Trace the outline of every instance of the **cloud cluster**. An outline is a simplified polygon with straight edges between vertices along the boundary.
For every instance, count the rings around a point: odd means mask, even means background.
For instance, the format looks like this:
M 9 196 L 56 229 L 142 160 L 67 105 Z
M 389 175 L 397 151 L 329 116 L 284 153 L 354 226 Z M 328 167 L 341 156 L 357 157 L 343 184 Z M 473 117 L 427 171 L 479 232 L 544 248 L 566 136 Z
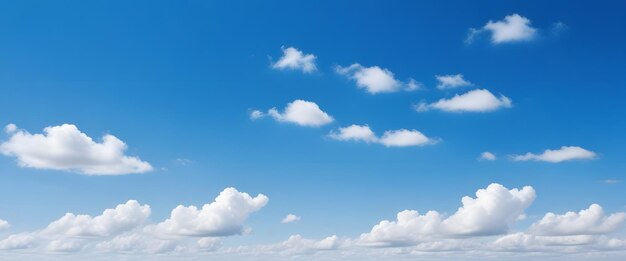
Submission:
M 429 211 L 423 215 L 414 210 L 407 210 L 397 213 L 397 221 L 389 221 L 385 220 L 374 226 L 371 231 L 360 236 L 360 244 L 369 246 L 384 247 L 414 245 L 420 242 L 431 241 L 435 238 L 452 238 L 462 236 L 485 236 L 503 234 L 508 232 L 509 228 L 534 200 L 536 195 L 534 189 L 529 186 L 519 189 L 508 189 L 501 185 L 495 183 L 476 192 L 476 198 L 462 197 L 462 206 L 452 215 L 446 218 L 436 211 Z
M 590 160 L 596 158 L 596 153 L 577 146 L 563 146 L 559 149 L 555 150 L 546 150 L 540 154 L 534 154 L 529 152 L 523 155 L 513 155 L 512 158 L 515 161 L 541 161 L 553 163 L 557 163 L 565 161 L 580 160 Z
M 531 22 L 529 19 L 518 14 L 507 15 L 502 21 L 488 21 L 482 28 L 478 29 L 471 28 L 468 36 L 466 40 L 467 43 L 471 43 L 476 36 L 484 32 L 487 32 L 491 34 L 491 42 L 494 44 L 498 44 L 514 42 L 527 41 L 531 40 L 535 37 L 537 30 L 531 26 Z
M 315 62 L 316 56 L 312 54 L 305 54 L 301 51 L 293 47 L 281 47 L 283 55 L 277 62 L 272 65 L 273 68 L 282 70 L 287 69 L 296 70 L 300 70 L 305 73 L 310 73 L 316 71 L 317 69 Z
M 103 136 L 101 143 L 97 142 L 79 130 L 75 125 L 69 124 L 46 127 L 43 134 L 31 134 L 24 130 L 20 130 L 14 125 L 9 125 L 5 128 L 10 135 L 9 140 L 0 144 L 0 152 L 7 156 L 16 157 L 18 164 L 23 167 L 42 169 L 66 170 L 88 175 L 115 175 L 146 172 L 152 170 L 152 165 L 136 157 L 124 155 L 127 145 L 115 136 L 108 134 Z
M 412 130 L 402 129 L 385 131 L 382 137 L 378 137 L 367 125 L 356 125 L 354 124 L 347 127 L 340 128 L 336 131 L 331 131 L 328 136 L 333 139 L 343 141 L 357 141 L 371 143 L 378 143 L 388 147 L 396 147 L 419 146 L 427 145 L 437 143 L 438 139 L 429 138 L 422 133 L 416 130 Z
M 390 70 L 376 66 L 366 67 L 356 63 L 346 67 L 337 66 L 335 69 L 338 73 L 347 77 L 355 81 L 358 87 L 364 89 L 371 94 L 396 92 L 402 90 L 411 91 L 416 90 L 421 88 L 421 84 L 413 79 L 409 79 L 407 82 L 403 82 L 395 78 L 395 75 Z
M 447 112 L 488 112 L 503 108 L 510 108 L 512 105 L 511 99 L 501 94 L 498 98 L 489 91 L 485 89 L 476 89 L 460 95 L 456 95 L 449 99 L 441 99 L 438 101 L 430 104 L 423 102 L 417 105 L 415 108 L 418 112 L 422 112 L 435 109 Z
M 622 212 L 612 214 L 607 216 L 601 206 L 597 204 L 591 204 L 588 209 L 581 210 L 580 212 L 570 212 L 560 215 L 552 213 L 547 213 L 542 219 L 535 223 L 530 228 L 530 233 L 535 235 L 544 236 L 560 236 L 587 235 L 606 234 L 616 231 L 619 227 L 626 219 L 626 213 Z
M 114 252 L 153 253 L 173 251 L 184 249 L 195 251 L 207 251 L 214 250 L 221 245 L 219 238 L 241 234 L 246 230 L 243 225 L 250 214 L 259 210 L 267 204 L 268 198 L 262 194 L 252 197 L 248 193 L 240 192 L 233 188 L 225 188 L 215 199 L 212 203 L 206 204 L 200 209 L 193 206 L 186 207 L 179 206 L 172 210 L 170 217 L 164 221 L 156 224 L 149 221 L 151 210 L 150 206 L 141 204 L 135 200 L 131 200 L 112 209 L 106 209 L 98 216 L 67 214 L 57 220 L 52 222 L 45 228 L 37 231 L 14 234 L 0 240 L 0 249 L 6 250 L 32 248 L 47 252 L 73 252 L 82 250 Z

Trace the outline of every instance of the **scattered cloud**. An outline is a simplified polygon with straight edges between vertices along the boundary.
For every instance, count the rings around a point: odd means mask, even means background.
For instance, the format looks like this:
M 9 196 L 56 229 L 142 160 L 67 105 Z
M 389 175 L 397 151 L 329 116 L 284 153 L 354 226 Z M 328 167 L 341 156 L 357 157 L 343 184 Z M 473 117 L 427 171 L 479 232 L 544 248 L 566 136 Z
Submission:
M 588 235 L 605 234 L 615 232 L 626 219 L 626 213 L 620 212 L 606 216 L 603 209 L 599 204 L 591 204 L 588 209 L 581 210 L 580 212 L 570 212 L 560 215 L 549 212 L 539 221 L 531 225 L 530 230 L 531 234 L 543 236 L 561 236 Z
M 607 179 L 600 181 L 606 184 L 615 184 L 623 182 L 621 180 L 611 179 Z
M 497 235 L 507 233 L 510 227 L 524 211 L 535 200 L 535 190 L 529 186 L 519 189 L 508 189 L 501 185 L 493 183 L 484 189 L 479 189 L 476 193 L 476 199 L 467 196 L 462 198 L 462 206 L 452 215 L 445 218 L 438 211 L 429 211 L 423 215 L 414 210 L 405 210 L 398 213 L 396 221 L 389 221 L 385 220 L 373 227 L 371 231 L 360 236 L 360 244 L 368 246 L 381 247 L 388 247 L 414 245 L 420 242 L 431 241 L 435 238 L 452 238 L 462 236 L 482 236 Z
M 319 127 L 330 123 L 334 121 L 333 117 L 321 110 L 317 104 L 313 102 L 302 100 L 295 100 L 286 106 L 283 112 L 279 112 L 275 107 L 268 110 L 267 114 L 277 121 L 282 122 L 288 122 L 307 127 Z M 262 117 L 263 113 L 260 113 L 261 116 L 256 118 Z M 251 118 L 254 119 L 251 113 Z M 259 110 L 255 110 L 254 112 Z
M 0 219 L 0 231 L 7 230 L 9 227 L 10 229 L 10 223 L 5 220 Z
M 106 209 L 99 216 L 81 215 L 68 213 L 41 230 L 10 235 L 0 241 L 0 250 L 22 249 L 29 248 L 36 249 L 43 252 L 70 252 L 85 251 L 90 252 L 137 253 L 145 253 L 149 254 L 180 251 L 195 252 L 213 251 L 221 246 L 220 238 L 239 234 L 250 229 L 244 229 L 243 224 L 249 215 L 263 207 L 269 199 L 261 194 L 253 198 L 246 193 L 240 192 L 233 188 L 226 188 L 216 198 L 214 202 L 204 205 L 201 210 L 193 206 L 186 207 L 179 206 L 172 210 L 171 216 L 164 221 L 156 224 L 149 221 L 151 210 L 150 205 L 143 205 L 135 200 L 130 200 L 111 209 Z
M 295 222 L 300 220 L 302 218 L 298 216 L 293 214 L 289 214 L 283 218 L 281 222 L 281 223 L 285 224 Z
M 432 109 L 436 109 L 447 112 L 488 112 L 503 108 L 510 108 L 512 104 L 511 100 L 507 97 L 503 95 L 497 97 L 487 90 L 485 89 L 476 89 L 460 95 L 456 95 L 449 99 L 441 99 L 438 101 L 430 104 L 423 102 L 415 106 L 415 109 L 419 112 L 427 111 Z
M 482 160 L 484 160 L 493 161 L 497 159 L 496 155 L 490 152 L 486 151 L 486 152 L 481 153 L 480 158 Z
M 563 146 L 559 149 L 555 150 L 546 150 L 540 154 L 534 154 L 529 152 L 523 155 L 513 155 L 512 158 L 515 161 L 541 161 L 553 163 L 557 163 L 565 161 L 580 160 L 591 160 L 597 157 L 596 153 L 577 146 Z
M 470 28 L 468 36 L 466 39 L 466 43 L 472 43 L 475 37 L 485 32 L 491 33 L 491 42 L 494 44 L 499 44 L 506 43 L 527 41 L 531 40 L 536 36 L 537 30 L 531 26 L 531 22 L 529 19 L 518 14 L 507 15 L 502 21 L 488 21 L 481 29 Z
M 16 157 L 19 165 L 23 167 L 42 169 L 66 170 L 88 175 L 116 175 L 147 172 L 153 169 L 149 163 L 141 160 L 137 157 L 123 155 L 128 146 L 115 136 L 108 134 L 103 136 L 101 143 L 96 142 L 78 129 L 74 124 L 64 124 L 59 126 L 46 127 L 43 134 L 31 134 L 24 130 L 7 126 L 7 129 L 12 129 L 9 140 L 0 145 L 0 152 L 7 156 Z
M 272 65 L 272 68 L 283 70 L 286 69 L 296 70 L 300 70 L 305 73 L 309 73 L 313 72 L 317 70 L 316 64 L 315 62 L 316 56 L 312 54 L 305 54 L 301 51 L 293 47 L 281 47 L 283 55 L 277 62 Z
M 260 119 L 264 117 L 265 115 L 266 114 L 259 110 L 252 110 L 250 113 L 250 119 L 253 120 Z
M 434 144 L 440 140 L 427 137 L 422 133 L 416 130 L 410 130 L 404 129 L 385 131 L 382 137 L 377 137 L 375 133 L 370 128 L 368 125 L 356 125 L 354 124 L 347 127 L 340 128 L 336 131 L 331 131 L 328 136 L 333 139 L 343 141 L 358 141 L 370 143 L 378 143 L 388 147 L 396 147 L 419 146 Z
M 410 78 L 407 82 L 403 82 L 396 79 L 394 73 L 393 73 L 387 69 L 376 66 L 369 67 L 365 67 L 357 63 L 356 63 L 346 67 L 336 66 L 336 70 L 339 74 L 344 75 L 352 80 L 356 81 L 357 87 L 362 88 L 371 94 L 396 92 L 401 90 L 410 91 L 417 90 L 422 88 L 422 84 Z
M 265 195 L 260 194 L 253 198 L 246 193 L 239 192 L 234 188 L 226 188 L 216 197 L 214 202 L 204 205 L 200 210 L 195 206 L 187 206 L 178 205 L 171 213 L 170 218 L 156 225 L 156 231 L 165 234 L 184 236 L 207 237 L 219 237 L 242 234 L 244 231 L 243 223 L 250 214 L 257 211 L 266 205 L 269 199 Z
M 448 89 L 452 89 L 466 86 L 470 86 L 474 85 L 470 82 L 464 79 L 462 74 L 458 74 L 454 75 L 436 75 L 435 77 L 439 83 L 436 87 L 441 90 Z

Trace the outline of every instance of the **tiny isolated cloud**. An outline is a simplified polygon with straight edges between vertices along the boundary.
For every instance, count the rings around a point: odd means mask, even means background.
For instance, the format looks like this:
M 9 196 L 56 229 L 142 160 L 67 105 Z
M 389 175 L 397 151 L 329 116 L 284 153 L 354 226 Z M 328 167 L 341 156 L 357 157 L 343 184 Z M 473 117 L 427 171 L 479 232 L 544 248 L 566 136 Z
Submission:
M 563 146 L 559 149 L 555 150 L 546 149 L 543 153 L 539 154 L 534 154 L 529 152 L 523 155 L 513 155 L 511 156 L 514 161 L 540 161 L 553 163 L 557 163 L 566 161 L 581 160 L 591 160 L 597 157 L 596 153 L 577 146 Z
M 286 49 L 283 45 L 282 49 L 283 55 L 276 63 L 272 64 L 272 68 L 283 70 L 286 69 L 296 70 L 300 70 L 305 73 L 310 73 L 316 71 L 317 69 L 315 61 L 316 60 L 316 56 L 312 54 L 305 54 L 301 51 L 293 47 L 287 47 Z
M 490 152 L 486 151 L 482 153 L 481 154 L 479 158 L 479 159 L 484 160 L 493 161 L 497 159 L 496 155 Z
M 499 98 L 486 89 L 476 89 L 463 94 L 458 94 L 451 98 L 445 100 L 445 98 L 433 103 L 429 103 L 423 102 L 415 106 L 415 108 L 418 112 L 422 112 L 435 109 L 447 112 L 488 112 L 497 110 L 503 108 L 510 108 L 512 105 L 511 99 L 501 94 Z
M 293 123 L 300 126 L 313 127 L 319 127 L 330 123 L 334 121 L 333 117 L 321 110 L 317 104 L 313 102 L 302 100 L 295 100 L 287 105 L 282 112 L 275 108 L 271 108 L 265 113 L 258 110 L 253 110 L 250 114 L 250 118 L 254 120 L 268 115 L 277 121 Z
M 335 131 L 331 131 L 327 136 L 333 139 L 343 141 L 352 141 L 381 144 L 388 147 L 397 147 L 420 146 L 428 145 L 437 143 L 439 140 L 428 137 L 419 131 L 415 130 L 402 129 L 396 130 L 385 131 L 383 135 L 379 137 L 372 131 L 368 125 L 358 125 L 354 124 L 347 127 L 342 127 Z
M 138 173 L 144 173 L 153 169 L 149 163 L 137 157 L 124 155 L 127 146 L 123 141 L 112 135 L 108 134 L 102 137 L 102 142 L 97 142 L 78 129 L 75 125 L 69 124 L 46 127 L 43 134 L 32 134 L 11 124 L 5 128 L 11 137 L 0 145 L 0 153 L 17 159 L 18 166 L 41 169 L 66 170 L 88 175 L 116 175 Z
M 597 204 L 591 204 L 588 209 L 584 209 L 579 212 L 568 212 L 562 215 L 551 213 L 547 213 L 542 219 L 531 225 L 530 230 L 531 234 L 542 236 L 561 236 L 584 235 L 588 235 L 605 234 L 614 232 L 623 224 L 626 219 L 626 213 L 622 212 L 615 213 L 610 215 L 606 215 L 603 208 Z
M 6 230 L 6 229 L 10 228 L 10 223 L 5 220 L 0 219 L 0 231 Z
M 397 92 L 401 90 L 410 91 L 417 90 L 422 88 L 422 84 L 410 78 L 405 82 L 396 79 L 394 73 L 387 69 L 376 66 L 366 67 L 356 63 L 355 63 L 347 67 L 337 66 L 335 68 L 336 72 L 347 77 L 356 82 L 357 87 L 365 89 L 368 93 L 373 94 Z
M 528 41 L 532 40 L 537 35 L 537 29 L 532 27 L 529 19 L 518 14 L 507 15 L 503 20 L 497 21 L 488 21 L 481 29 L 470 28 L 468 36 L 466 39 L 466 43 L 472 43 L 477 36 L 483 33 L 489 33 L 491 37 L 491 42 L 494 44 Z
M 474 85 L 469 81 L 465 80 L 463 74 L 457 74 L 455 75 L 436 75 L 435 77 L 439 83 L 438 82 L 437 88 L 441 90 L 448 89 L 452 89 L 466 86 L 470 86 Z
M 298 216 L 293 214 L 288 214 L 288 215 L 284 217 L 281 221 L 281 223 L 285 224 L 295 222 L 300 220 L 302 218 Z

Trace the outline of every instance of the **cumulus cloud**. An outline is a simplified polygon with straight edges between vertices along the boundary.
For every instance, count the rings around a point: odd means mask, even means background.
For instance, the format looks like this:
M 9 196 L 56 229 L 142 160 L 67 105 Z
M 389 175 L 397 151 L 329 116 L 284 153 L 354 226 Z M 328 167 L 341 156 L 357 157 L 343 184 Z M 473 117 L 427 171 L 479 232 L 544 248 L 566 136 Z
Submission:
M 48 235 L 59 235 L 77 237 L 99 236 L 101 237 L 113 235 L 132 229 L 144 223 L 151 214 L 150 206 L 146 205 L 141 205 L 137 200 L 130 200 L 123 204 L 119 204 L 115 209 L 106 209 L 101 215 L 94 217 L 87 215 L 76 215 L 72 213 L 67 213 L 59 219 L 49 224 L 41 233 Z
M 254 120 L 262 118 L 265 116 L 265 113 L 261 112 L 263 111 L 257 110 L 252 110 L 249 115 L 250 119 Z
M 407 210 L 397 213 L 397 221 L 389 221 L 385 220 L 374 226 L 370 232 L 361 235 L 358 243 L 368 246 L 384 247 L 413 245 L 417 243 L 435 238 L 452 238 L 457 237 L 498 235 L 506 233 L 511 225 L 535 199 L 535 190 L 529 186 L 519 189 L 508 189 L 501 185 L 493 183 L 484 189 L 479 189 L 476 193 L 476 198 L 466 196 L 462 198 L 462 206 L 452 215 L 446 218 L 436 211 L 428 211 L 424 216 L 413 210 Z
M 540 220 L 531 226 L 530 231 L 532 234 L 544 236 L 560 236 L 583 235 L 590 235 L 611 233 L 616 231 L 626 218 L 626 213 L 620 212 L 606 216 L 603 209 L 599 204 L 591 204 L 588 209 L 581 210 L 580 212 L 570 212 L 560 215 L 549 212 Z
M 253 198 L 249 194 L 237 191 L 236 189 L 231 187 L 224 190 L 216 197 L 214 202 L 204 205 L 200 210 L 195 206 L 187 206 L 178 205 L 171 213 L 170 218 L 160 223 L 156 227 L 157 231 L 164 234 L 187 236 L 206 237 L 217 237 L 241 234 L 244 232 L 243 222 L 247 219 L 250 214 L 259 210 L 266 205 L 269 199 L 265 195 L 260 194 Z
M 437 75 L 435 76 L 438 82 L 437 88 L 441 90 L 448 89 L 452 89 L 466 86 L 470 86 L 474 84 L 464 79 L 462 74 L 457 74 L 455 75 Z
M 512 158 L 515 161 L 541 161 L 553 163 L 557 163 L 565 161 L 580 160 L 590 160 L 596 158 L 596 153 L 577 146 L 563 146 L 559 149 L 555 150 L 546 150 L 540 154 L 534 154 L 529 152 L 523 155 L 513 155 Z
M 489 21 L 480 29 L 471 28 L 466 41 L 467 43 L 471 43 L 477 35 L 487 32 L 491 34 L 491 42 L 494 44 L 498 44 L 514 42 L 528 41 L 533 39 L 537 33 L 537 29 L 533 28 L 529 19 L 518 14 L 507 15 L 502 21 Z
M 488 112 L 503 108 L 510 108 L 512 103 L 509 98 L 503 95 L 497 97 L 489 91 L 485 89 L 476 89 L 460 95 L 456 95 L 449 99 L 441 99 L 434 103 L 420 103 L 415 108 L 418 112 L 429 111 L 427 110 L 436 109 L 448 112 Z
M 45 127 L 44 134 L 31 134 L 24 130 L 19 130 L 14 127 L 6 127 L 11 130 L 9 140 L 0 145 L 0 152 L 7 156 L 16 157 L 20 166 L 41 169 L 67 170 L 89 175 L 115 175 L 146 172 L 152 170 L 152 166 L 147 162 L 141 160 L 137 157 L 123 155 L 128 146 L 115 136 L 107 134 L 103 136 L 101 143 L 96 142 L 78 129 L 75 125 L 65 124 L 58 126 Z
M 295 100 L 286 106 L 283 112 L 279 112 L 275 107 L 268 110 L 267 114 L 277 121 L 282 122 L 290 122 L 301 126 L 314 127 L 322 126 L 330 123 L 334 121 L 333 117 L 321 110 L 317 104 L 313 102 L 302 100 Z M 263 117 L 263 113 L 255 109 L 251 115 L 252 119 Z M 253 117 L 255 110 L 257 115 Z
M 284 70 L 285 69 L 300 70 L 306 73 L 310 73 L 316 71 L 317 69 L 315 62 L 316 56 L 312 54 L 305 54 L 301 51 L 293 47 L 281 47 L 283 55 L 277 62 L 272 65 L 273 68 L 278 69 Z
M 410 130 L 404 129 L 385 131 L 382 137 L 378 137 L 367 125 L 354 125 L 354 124 L 347 127 L 340 128 L 336 131 L 331 131 L 328 136 L 333 139 L 344 141 L 360 141 L 370 143 L 378 143 L 388 147 L 396 147 L 419 146 L 427 145 L 437 143 L 438 139 L 433 139 L 426 136 L 422 133 L 416 130 Z
M 496 155 L 490 152 L 487 151 L 482 153 L 481 152 L 480 159 L 485 160 L 487 160 L 492 161 L 497 159 Z
M 9 228 L 10 228 L 10 223 L 5 220 L 0 219 L 0 231 L 5 230 Z
M 300 220 L 302 218 L 298 216 L 293 214 L 289 214 L 283 218 L 281 222 L 282 223 L 284 224 L 289 223 L 295 222 Z
M 346 67 L 337 66 L 335 69 L 338 73 L 356 81 L 357 86 L 364 89 L 368 92 L 372 94 L 396 92 L 402 90 L 410 91 L 420 89 L 422 84 L 410 78 L 406 83 L 396 79 L 394 73 L 393 73 L 387 69 L 376 66 L 369 67 L 365 67 L 357 63 L 356 63 Z

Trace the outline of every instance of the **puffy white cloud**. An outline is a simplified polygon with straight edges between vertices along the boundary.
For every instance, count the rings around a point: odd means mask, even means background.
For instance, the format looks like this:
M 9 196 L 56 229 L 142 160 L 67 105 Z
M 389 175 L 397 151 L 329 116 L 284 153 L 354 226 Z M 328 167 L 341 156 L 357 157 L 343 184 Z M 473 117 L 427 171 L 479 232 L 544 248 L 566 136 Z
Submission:
M 321 110 L 317 104 L 313 102 L 302 100 L 295 100 L 288 104 L 282 113 L 275 108 L 268 110 L 268 114 L 277 121 L 294 123 L 301 126 L 316 127 L 328 124 L 334 121 L 333 117 Z
M 59 219 L 49 224 L 42 232 L 42 234 L 59 236 L 60 235 L 77 237 L 84 236 L 99 236 L 103 237 L 118 234 L 122 232 L 130 230 L 143 224 L 151 214 L 150 206 L 146 205 L 141 205 L 135 200 L 130 200 L 123 204 L 120 204 L 113 209 L 106 209 L 101 215 L 94 217 L 87 215 L 76 215 L 72 213 L 68 213 Z
M 512 158 L 515 161 L 531 161 L 529 160 L 557 163 L 565 161 L 580 160 L 590 160 L 596 158 L 596 153 L 577 146 L 563 146 L 557 150 L 546 150 L 541 154 L 534 154 L 529 152 L 523 155 L 513 155 Z
M 449 99 L 441 99 L 434 103 L 429 104 L 425 103 L 421 103 L 416 106 L 416 110 L 420 112 L 432 109 L 436 109 L 448 112 L 487 112 L 496 110 L 502 108 L 507 108 L 511 107 L 511 100 L 507 97 L 502 95 L 498 98 L 486 89 L 476 89 L 460 95 L 456 95 Z
M 482 153 L 481 152 L 480 159 L 485 160 L 487 160 L 492 161 L 497 159 L 496 155 L 490 152 L 487 151 Z
M 528 41 L 535 37 L 537 30 L 531 26 L 531 22 L 529 19 L 518 14 L 513 14 L 505 17 L 503 20 L 494 22 L 490 21 L 480 29 L 471 28 L 466 42 L 471 43 L 474 37 L 483 32 L 487 32 L 491 33 L 491 39 L 492 43 L 497 44 L 513 42 Z
M 290 223 L 298 221 L 302 218 L 298 216 L 293 214 L 288 214 L 288 215 L 284 217 L 281 221 L 281 223 L 286 224 L 286 223 Z
M 601 206 L 596 204 L 591 204 L 588 209 L 581 210 L 580 212 L 568 212 L 562 215 L 551 213 L 547 213 L 543 218 L 532 225 L 529 232 L 536 235 L 549 236 L 591 235 L 610 233 L 616 231 L 626 218 L 626 213 L 622 212 L 615 213 L 607 216 Z
M 365 67 L 357 63 L 345 67 L 338 66 L 335 68 L 338 73 L 344 75 L 353 80 L 355 80 L 358 87 L 363 88 L 368 92 L 372 94 L 395 92 L 403 89 L 409 91 L 416 90 L 421 88 L 421 84 L 413 79 L 409 79 L 407 82 L 403 82 L 396 79 L 393 73 L 387 69 L 376 66 L 369 67 Z
M 420 132 L 416 130 L 398 129 L 400 130 L 392 130 L 384 132 L 383 136 L 379 138 L 367 125 L 354 125 L 354 124 L 347 127 L 339 128 L 338 131 L 331 131 L 328 136 L 333 139 L 344 141 L 362 141 L 382 144 L 388 147 L 396 147 L 419 146 L 433 144 L 439 141 L 435 139 L 429 138 Z
M 278 69 L 285 69 L 300 70 L 306 73 L 315 72 L 317 69 L 315 62 L 316 56 L 312 54 L 305 54 L 301 51 L 293 47 L 286 48 L 282 47 L 283 55 L 277 62 L 272 65 L 273 68 Z
M 472 83 L 464 79 L 462 74 L 458 74 L 454 75 L 437 75 L 435 76 L 439 83 L 436 87 L 441 90 L 446 89 L 452 89 L 460 87 L 469 86 L 473 85 Z
M 10 228 L 10 223 L 5 220 L 0 219 L 0 231 L 5 230 L 9 228 Z
M 177 206 L 171 213 L 170 218 L 156 225 L 157 232 L 165 234 L 186 236 L 209 237 L 217 237 L 235 235 L 244 233 L 243 223 L 250 214 L 257 211 L 266 205 L 269 199 L 265 195 L 260 194 L 253 198 L 249 194 L 238 191 L 233 187 L 224 189 L 216 198 L 214 202 L 204 205 L 200 210 L 195 206 L 190 206 L 186 207 L 181 205 Z
M 22 249 L 29 248 L 33 246 L 36 240 L 36 235 L 33 233 L 20 233 L 18 234 L 11 235 L 4 239 L 0 241 L 0 250 Z
M 16 130 L 17 132 L 17 126 L 15 124 L 11 123 L 5 126 L 5 131 L 7 134 L 11 134 L 15 132 Z
M 397 130 L 385 131 L 383 135 L 379 140 L 380 143 L 388 147 L 396 147 L 415 146 L 419 146 L 436 143 L 436 140 L 430 139 L 420 132 L 416 130 L 399 129 Z
M 67 170 L 74 171 L 88 175 L 116 175 L 132 173 L 142 173 L 152 170 L 152 166 L 148 162 L 142 161 L 138 158 L 124 155 L 127 146 L 124 142 L 112 135 L 104 135 L 101 143 L 96 142 L 78 129 L 75 125 L 64 124 L 59 126 L 46 127 L 43 134 L 31 134 L 24 130 L 12 130 L 10 139 L 0 145 L 0 151 L 3 155 L 16 157 L 20 166 L 42 169 Z
M 411 245 L 434 238 L 446 238 L 496 235 L 506 233 L 511 225 L 535 199 L 535 190 L 529 186 L 519 189 L 508 189 L 499 184 L 494 183 L 483 189 L 479 189 L 476 193 L 476 199 L 467 196 L 462 198 L 462 206 L 452 215 L 444 219 L 437 211 L 429 211 L 424 216 L 413 210 L 406 210 L 398 213 L 396 221 L 382 221 L 372 228 L 371 232 L 362 234 L 359 241 L 361 245 L 382 247 Z
M 375 133 L 371 130 L 369 126 L 365 125 L 356 125 L 354 124 L 347 127 L 339 128 L 338 131 L 332 131 L 328 136 L 336 140 L 347 141 L 356 141 L 373 142 L 377 142 L 378 138 Z

